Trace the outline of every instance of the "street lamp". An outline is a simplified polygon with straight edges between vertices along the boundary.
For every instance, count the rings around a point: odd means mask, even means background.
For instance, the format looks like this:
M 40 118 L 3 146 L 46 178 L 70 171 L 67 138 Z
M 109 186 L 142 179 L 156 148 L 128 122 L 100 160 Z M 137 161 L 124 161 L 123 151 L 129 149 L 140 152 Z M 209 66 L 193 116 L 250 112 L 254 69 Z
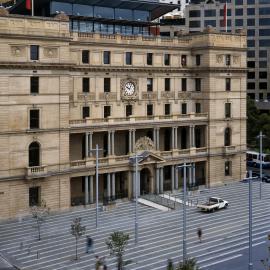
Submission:
M 262 153 L 263 155 L 262 146 L 262 139 L 266 136 L 262 134 L 262 131 L 260 131 L 260 134 L 256 137 L 260 139 L 260 199 L 262 199 Z
M 187 259 L 187 255 L 186 238 L 186 200 L 187 202 L 186 193 L 187 189 L 186 180 L 186 170 L 188 166 L 189 168 L 193 166 L 192 164 L 188 164 L 184 163 L 183 165 L 179 166 L 176 167 L 179 169 L 184 169 L 184 175 L 183 192 L 183 263 L 185 263 Z
M 130 160 L 135 160 L 135 229 L 135 243 L 137 246 L 138 240 L 138 160 L 139 158 L 143 158 L 143 156 L 139 155 L 136 152 L 136 155 L 132 157 L 130 157 Z
M 252 181 L 253 179 L 257 179 L 259 177 L 252 177 L 252 171 L 249 171 L 249 177 L 244 179 L 245 181 L 246 179 L 249 183 L 249 268 L 247 269 L 252 270 L 253 270 L 253 262 L 252 245 L 252 237 L 253 239 L 252 230 L 253 225 L 252 220 L 252 214 L 253 216 L 252 209 Z

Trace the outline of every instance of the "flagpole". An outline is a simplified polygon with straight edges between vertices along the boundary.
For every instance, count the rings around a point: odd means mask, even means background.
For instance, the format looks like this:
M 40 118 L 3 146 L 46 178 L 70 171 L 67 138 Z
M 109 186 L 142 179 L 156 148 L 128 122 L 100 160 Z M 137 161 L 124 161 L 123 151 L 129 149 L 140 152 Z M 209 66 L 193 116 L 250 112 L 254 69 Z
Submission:
M 225 3 L 225 8 L 226 6 L 225 11 L 225 32 L 227 32 L 227 0 Z
M 31 0 L 31 15 L 34 16 L 34 0 Z

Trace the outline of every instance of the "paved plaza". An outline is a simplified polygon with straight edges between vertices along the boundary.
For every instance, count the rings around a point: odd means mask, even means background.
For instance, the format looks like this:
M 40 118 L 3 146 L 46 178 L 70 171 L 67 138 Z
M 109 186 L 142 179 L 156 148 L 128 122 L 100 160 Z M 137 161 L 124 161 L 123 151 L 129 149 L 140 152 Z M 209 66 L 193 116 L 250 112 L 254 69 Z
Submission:
M 100 256 L 105 256 L 109 269 L 115 269 L 114 258 L 110 257 L 105 245 L 105 240 L 111 232 L 118 230 L 128 232 L 131 237 L 127 250 L 125 258 L 132 259 L 132 264 L 126 269 L 141 270 L 157 270 L 166 269 L 167 259 L 172 258 L 175 262 L 180 260 L 182 255 L 182 209 L 166 212 L 139 205 L 139 246 L 134 246 L 134 202 L 120 202 L 115 209 L 100 213 L 100 228 L 95 230 L 95 209 L 79 209 L 69 212 L 50 216 L 42 228 L 42 241 L 36 241 L 36 232 L 31 219 L 26 219 L 20 222 L 11 222 L 0 225 L 0 251 L 16 262 L 21 269 L 46 270 L 59 270 L 94 269 L 95 258 L 93 254 L 85 254 L 85 236 L 80 240 L 79 245 L 80 260 L 73 261 L 75 244 L 73 236 L 69 233 L 71 221 L 76 217 L 81 217 L 83 225 L 87 227 L 87 235 L 91 235 L 94 239 L 95 253 Z M 189 207 L 187 212 L 188 222 L 187 238 L 188 250 L 188 255 L 197 259 L 200 269 L 218 270 L 225 269 L 247 269 L 248 263 L 248 183 L 236 183 L 222 187 L 218 187 L 206 190 L 197 195 L 192 196 L 192 199 L 202 201 L 212 195 L 221 197 L 230 202 L 230 208 L 209 214 L 200 212 L 194 207 Z M 254 182 L 253 233 L 254 269 L 259 270 L 263 269 L 260 260 L 267 256 L 267 235 L 270 231 L 269 225 L 270 217 L 270 184 L 263 184 L 264 198 L 260 201 L 258 196 L 259 184 Z M 199 243 L 197 237 L 197 230 L 200 226 L 203 231 L 203 242 Z

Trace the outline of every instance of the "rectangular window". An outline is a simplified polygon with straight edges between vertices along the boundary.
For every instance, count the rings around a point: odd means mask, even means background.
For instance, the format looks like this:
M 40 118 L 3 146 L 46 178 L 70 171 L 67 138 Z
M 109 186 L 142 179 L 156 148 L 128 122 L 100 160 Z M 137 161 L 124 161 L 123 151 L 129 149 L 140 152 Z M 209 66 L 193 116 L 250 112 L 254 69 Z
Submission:
M 231 174 L 231 169 L 232 165 L 231 161 L 225 161 L 225 176 L 230 176 Z
M 89 50 L 83 50 L 82 53 L 82 63 L 85 64 L 89 64 Z
M 40 204 L 40 187 L 30 187 L 29 190 L 29 204 L 30 208 L 32 206 L 39 206 Z
M 226 78 L 225 81 L 225 85 L 226 83 L 225 87 L 226 91 L 231 91 L 231 78 Z
M 152 116 L 153 114 L 153 104 L 147 104 L 147 116 Z
M 126 65 L 132 65 L 132 52 L 126 52 Z
M 187 114 L 187 103 L 182 103 L 181 108 L 181 114 Z
M 30 80 L 30 93 L 33 94 L 38 94 L 39 92 L 39 77 L 31 77 Z
M 231 55 L 227 55 L 226 54 L 225 59 L 226 66 L 230 66 L 231 64 Z
M 183 89 L 180 89 L 184 92 L 187 91 L 187 78 L 182 78 L 181 80 L 182 84 L 181 82 L 182 87 L 181 88 Z
M 111 79 L 109 78 L 104 78 L 104 92 L 110 92 L 111 90 Z
M 231 103 L 225 103 L 225 118 L 231 118 Z
M 104 106 L 104 118 L 107 118 L 111 116 L 111 106 Z
M 111 52 L 109 51 L 104 51 L 103 54 L 103 63 L 106 64 L 110 64 L 110 60 L 112 59 L 110 59 L 111 55 Z
M 181 64 L 183 67 L 187 66 L 187 55 L 181 55 Z
M 201 55 L 196 55 L 196 66 L 200 66 L 201 64 Z
M 165 115 L 170 115 L 171 113 L 171 108 L 170 104 L 165 104 L 164 109 Z
M 164 54 L 164 64 L 165 66 L 169 66 L 170 64 L 170 54 Z
M 31 110 L 30 111 L 30 129 L 38 129 L 39 127 L 39 110 L 35 109 Z
M 152 92 L 153 90 L 153 78 L 147 78 L 147 90 L 148 92 Z
M 151 53 L 147 53 L 147 65 L 152 65 L 153 63 L 153 54 Z
M 31 45 L 30 48 L 30 59 L 33 60 L 39 60 L 39 45 Z
M 84 106 L 82 110 L 83 118 L 84 119 L 90 117 L 90 110 L 89 106 Z
M 165 91 L 170 91 L 170 78 L 165 78 Z
M 195 113 L 197 114 L 201 113 L 201 103 L 195 103 Z
M 126 117 L 128 117 L 132 115 L 133 114 L 132 111 L 132 105 L 126 105 Z
M 83 92 L 85 93 L 89 93 L 90 89 L 90 82 L 89 78 L 83 78 L 82 89 L 83 87 Z
M 201 90 L 201 78 L 195 78 L 195 91 L 200 92 Z

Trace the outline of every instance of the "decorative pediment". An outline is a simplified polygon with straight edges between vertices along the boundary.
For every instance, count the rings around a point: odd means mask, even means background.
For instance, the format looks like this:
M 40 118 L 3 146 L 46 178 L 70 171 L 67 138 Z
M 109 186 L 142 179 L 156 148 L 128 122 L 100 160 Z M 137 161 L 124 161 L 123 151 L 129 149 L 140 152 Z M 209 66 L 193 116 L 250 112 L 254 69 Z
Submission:
M 144 151 L 140 152 L 137 152 L 138 157 L 139 155 L 138 161 L 139 165 L 148 164 L 155 163 L 153 164 L 158 163 L 165 162 L 165 160 L 161 157 L 149 151 Z
M 154 143 L 149 137 L 145 136 L 140 138 L 139 138 L 136 143 L 135 146 L 136 151 L 151 151 L 155 149 L 155 147 Z

